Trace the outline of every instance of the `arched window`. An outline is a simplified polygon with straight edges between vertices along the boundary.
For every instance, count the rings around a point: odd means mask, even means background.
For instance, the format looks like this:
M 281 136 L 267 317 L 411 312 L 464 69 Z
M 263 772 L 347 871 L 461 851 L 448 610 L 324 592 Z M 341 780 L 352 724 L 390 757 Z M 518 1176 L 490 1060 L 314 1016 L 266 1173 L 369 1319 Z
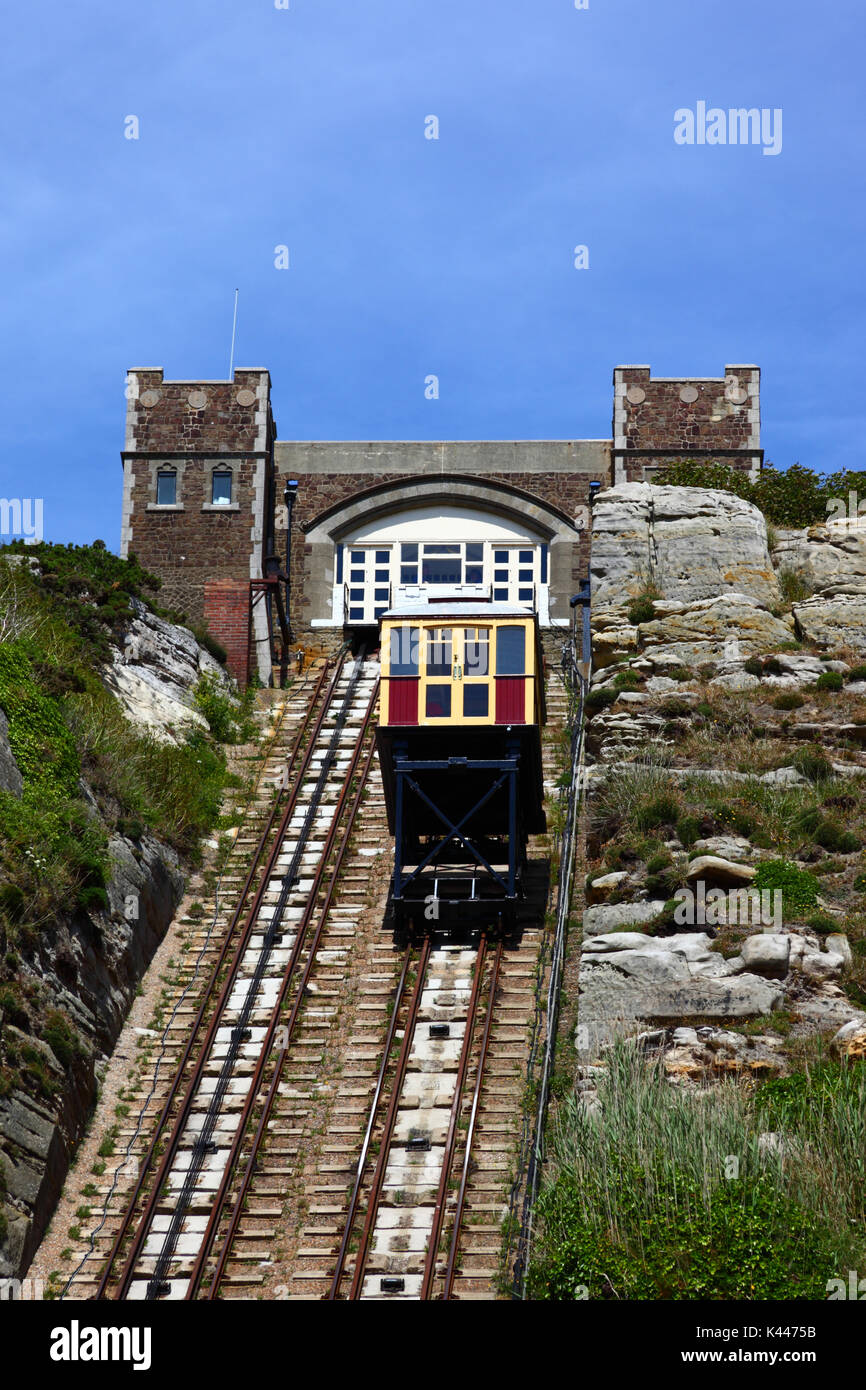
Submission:
M 227 470 L 215 470 L 212 474 L 212 493 L 211 502 L 213 506 L 232 505 L 232 472 Z
M 160 506 L 177 506 L 177 471 L 173 469 L 161 469 L 156 476 L 156 503 Z

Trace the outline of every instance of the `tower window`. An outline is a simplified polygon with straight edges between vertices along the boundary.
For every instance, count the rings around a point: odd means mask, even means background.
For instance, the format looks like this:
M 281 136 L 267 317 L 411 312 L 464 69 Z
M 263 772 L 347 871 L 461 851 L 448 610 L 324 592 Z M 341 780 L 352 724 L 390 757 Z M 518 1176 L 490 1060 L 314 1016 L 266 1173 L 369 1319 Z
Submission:
M 175 470 L 166 470 L 157 473 L 157 504 L 161 506 L 174 506 L 177 502 L 177 474 Z
M 232 473 L 228 471 L 215 471 L 212 475 L 212 496 L 211 500 L 213 505 L 230 505 L 232 500 Z

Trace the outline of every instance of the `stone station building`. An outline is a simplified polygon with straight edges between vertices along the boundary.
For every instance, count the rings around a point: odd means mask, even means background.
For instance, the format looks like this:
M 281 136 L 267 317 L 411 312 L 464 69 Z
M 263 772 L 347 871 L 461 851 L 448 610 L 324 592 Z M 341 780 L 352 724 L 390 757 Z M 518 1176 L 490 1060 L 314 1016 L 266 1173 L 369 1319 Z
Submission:
M 612 438 L 587 440 L 311 442 L 279 440 L 271 407 L 269 371 L 237 368 L 231 381 L 166 381 L 160 367 L 129 371 L 121 548 L 163 579 L 162 601 L 203 622 L 227 649 L 231 671 L 243 682 L 256 672 L 266 684 L 272 678 L 275 572 L 286 567 L 287 518 L 286 483 L 292 480 L 289 619 L 293 641 L 307 648 L 334 649 L 350 634 L 374 630 L 380 614 L 394 603 L 440 597 L 483 598 L 535 607 L 548 642 L 570 621 L 569 601 L 587 575 L 591 492 L 621 482 L 649 479 L 663 462 L 685 458 L 722 462 L 756 473 L 760 468 L 760 371 L 755 366 L 728 366 L 719 378 L 654 378 L 648 365 L 615 368 Z

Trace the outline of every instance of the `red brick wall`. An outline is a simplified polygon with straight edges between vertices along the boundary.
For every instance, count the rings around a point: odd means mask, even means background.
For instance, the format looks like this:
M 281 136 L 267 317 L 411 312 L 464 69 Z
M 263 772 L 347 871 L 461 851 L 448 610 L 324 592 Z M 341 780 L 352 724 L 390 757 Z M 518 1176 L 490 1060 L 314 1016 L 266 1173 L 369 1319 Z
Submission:
M 210 631 L 226 649 L 228 657 L 228 669 L 241 685 L 245 685 L 249 677 L 249 580 L 243 582 L 229 579 L 209 579 L 204 582 L 203 615 Z

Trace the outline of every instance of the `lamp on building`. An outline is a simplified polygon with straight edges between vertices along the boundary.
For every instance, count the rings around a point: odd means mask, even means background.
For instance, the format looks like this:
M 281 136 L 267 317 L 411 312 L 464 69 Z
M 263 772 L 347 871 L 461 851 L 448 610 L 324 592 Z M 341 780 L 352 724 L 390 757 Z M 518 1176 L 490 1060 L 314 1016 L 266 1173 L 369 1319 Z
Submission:
M 291 536 L 293 507 L 299 481 L 287 478 L 284 489 L 284 500 L 286 508 L 286 551 L 285 572 L 286 598 L 285 603 L 286 619 L 291 641 L 290 600 L 291 564 Z

